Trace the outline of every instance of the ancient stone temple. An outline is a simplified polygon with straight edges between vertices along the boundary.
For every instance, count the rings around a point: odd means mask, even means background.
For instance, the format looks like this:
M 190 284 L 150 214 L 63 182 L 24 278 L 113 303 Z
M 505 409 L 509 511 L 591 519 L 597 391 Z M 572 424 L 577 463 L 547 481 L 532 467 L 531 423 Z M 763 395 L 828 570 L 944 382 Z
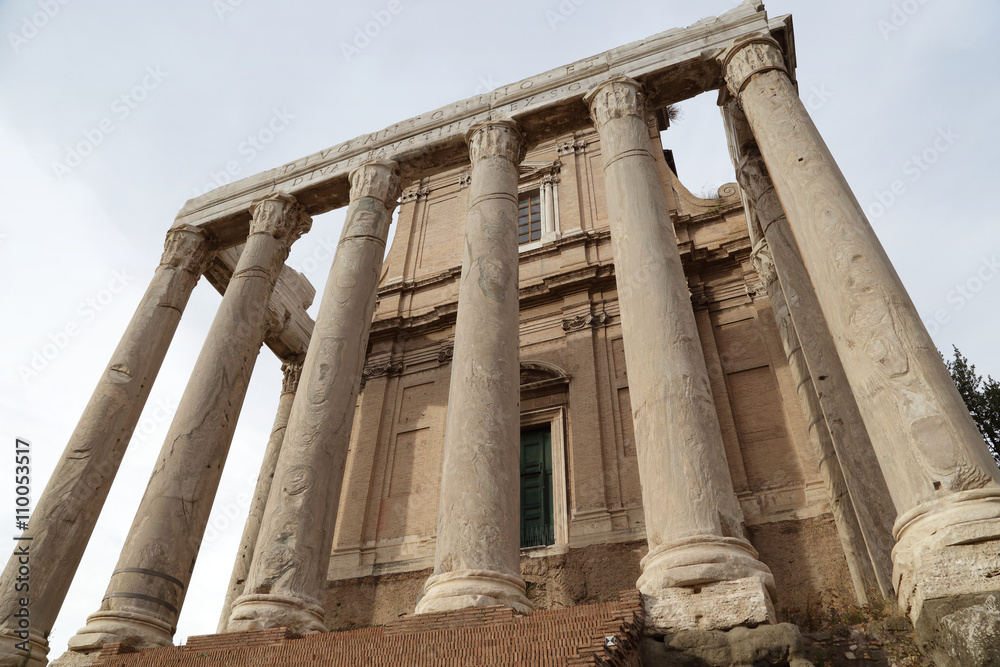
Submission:
M 106 591 L 55 665 L 303 664 L 388 665 L 553 664 L 672 665 L 668 653 L 689 650 L 706 664 L 806 664 L 796 624 L 810 626 L 818 609 L 890 599 L 907 616 L 925 650 L 940 665 L 1000 665 L 1000 474 L 879 241 L 797 94 L 792 17 L 768 18 L 761 3 L 749 0 L 723 16 L 659 34 L 397 123 L 188 201 L 167 233 L 164 255 L 29 524 L 33 589 L 27 602 L 14 593 L 18 553 L 3 572 L 0 612 L 0 665 L 45 665 L 48 633 L 57 616 L 186 302 L 201 275 L 224 295 Z M 217 632 L 173 648 L 174 633 L 256 357 L 264 344 L 285 362 L 277 414 Z M 716 89 L 737 181 L 705 200 L 685 190 L 664 144 L 672 104 Z M 346 205 L 348 214 L 315 322 L 307 313 L 317 289 L 284 263 L 292 244 L 310 229 L 311 217 Z M 715 657 L 696 653 L 714 640 Z

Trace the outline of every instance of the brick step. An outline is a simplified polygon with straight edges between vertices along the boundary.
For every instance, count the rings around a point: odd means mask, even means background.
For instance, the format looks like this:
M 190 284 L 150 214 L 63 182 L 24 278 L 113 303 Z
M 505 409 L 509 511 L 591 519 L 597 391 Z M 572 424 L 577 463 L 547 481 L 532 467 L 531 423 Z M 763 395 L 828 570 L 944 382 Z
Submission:
M 636 667 L 638 663 L 637 645 L 642 621 L 639 591 L 624 591 L 616 601 L 518 615 L 508 607 L 487 607 L 405 617 L 384 626 L 298 637 L 284 628 L 227 634 L 194 636 L 183 646 L 136 650 L 119 644 L 104 646 L 95 665 L 102 667 L 177 667 L 198 665 L 216 667 L 244 667 L 318 665 L 342 667 L 460 667 L 500 665 L 529 665 L 541 667 L 600 665 Z

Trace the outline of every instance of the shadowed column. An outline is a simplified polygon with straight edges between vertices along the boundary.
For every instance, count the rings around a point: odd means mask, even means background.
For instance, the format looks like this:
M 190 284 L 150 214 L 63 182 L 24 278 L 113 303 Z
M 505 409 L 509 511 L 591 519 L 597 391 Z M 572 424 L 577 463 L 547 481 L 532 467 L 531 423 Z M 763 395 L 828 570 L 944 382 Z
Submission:
M 63 457 L 53 472 L 20 543 L 30 551 L 30 641 L 33 665 L 41 665 L 48 650 L 47 637 L 53 626 L 88 543 L 132 435 L 193 288 L 211 259 L 211 246 L 201 229 L 185 225 L 168 231 L 162 258 L 151 282 L 67 444 Z M 23 640 L 15 634 L 18 599 L 24 595 L 15 589 L 18 566 L 16 553 L 0 577 L 0 664 L 6 659 L 21 661 L 26 655 L 14 645 Z
M 768 37 L 757 37 L 734 45 L 721 61 L 730 92 L 738 98 L 755 137 L 807 269 L 899 515 L 894 526 L 893 579 L 901 607 L 909 613 L 922 639 L 949 646 L 964 664 L 975 664 L 986 635 L 963 632 L 966 624 L 1000 623 L 1000 611 L 988 601 L 1000 588 L 1000 474 L 942 360 L 882 246 L 789 79 L 779 45 Z M 934 654 L 940 664 L 955 664 L 942 652 Z
M 122 642 L 138 647 L 170 644 L 214 499 L 255 361 L 265 336 L 269 300 L 291 244 L 309 228 L 310 220 L 290 195 L 275 194 L 254 204 L 250 233 L 174 417 L 99 611 L 89 617 L 86 625 L 69 642 L 70 651 L 59 663 L 74 664 L 73 652 L 92 652 L 109 642 Z
M 229 632 L 284 626 L 299 634 L 326 631 L 321 603 L 326 583 L 346 460 L 388 231 L 401 187 L 398 167 L 392 161 L 372 161 L 351 172 L 350 202 L 344 227 L 327 282 L 289 419 L 244 592 L 233 604 L 228 627 Z
M 773 577 L 743 533 L 739 509 L 726 460 L 724 445 L 688 288 L 664 190 L 652 152 L 644 93 L 636 81 L 618 76 L 592 89 L 585 98 L 600 136 L 617 283 L 649 552 L 642 561 L 643 571 L 637 585 L 643 594 L 647 626 L 663 633 L 686 629 L 719 629 L 773 622 Z
M 227 628 L 233 602 L 244 590 L 276 468 L 302 368 L 301 362 L 285 362 L 282 367 L 284 375 L 279 403 L 272 430 L 263 458 L 250 509 L 241 540 L 220 618 L 217 633 L 224 633 Z
M 531 609 L 520 574 L 519 508 L 520 452 L 519 377 L 519 308 L 517 231 L 518 167 L 525 154 L 524 140 L 513 121 L 496 121 L 472 127 L 467 135 L 472 165 L 470 192 L 445 434 L 434 574 L 426 581 L 415 612 L 426 613 L 469 607 L 503 604 L 523 612 Z

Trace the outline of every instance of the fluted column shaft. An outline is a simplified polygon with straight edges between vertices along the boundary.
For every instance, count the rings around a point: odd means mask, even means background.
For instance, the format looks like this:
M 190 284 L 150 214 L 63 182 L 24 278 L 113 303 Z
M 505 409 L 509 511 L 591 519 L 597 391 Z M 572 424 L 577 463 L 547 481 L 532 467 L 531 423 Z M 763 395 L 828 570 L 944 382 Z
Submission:
M 211 246 L 202 229 L 186 226 L 169 230 L 160 264 L 95 389 L 31 517 L 29 528 L 23 533 L 21 545 L 29 545 L 31 574 L 30 605 L 31 642 L 34 656 L 40 659 L 48 652 L 46 637 L 52 628 L 86 548 L 134 430 L 191 293 L 211 257 Z M 18 566 L 16 553 L 4 570 L 0 583 L 0 657 L 23 657 L 23 653 L 15 650 L 14 643 L 24 640 L 11 634 L 18 625 L 12 616 L 22 595 L 15 588 Z
M 270 437 L 265 450 L 250 509 L 245 525 L 219 622 L 217 632 L 222 633 L 227 630 L 233 602 L 244 590 L 270 491 L 302 368 L 302 362 L 286 362 L 281 366 L 284 376 L 277 410 Z
M 728 87 L 740 101 L 790 225 L 879 460 L 899 516 L 894 527 L 893 577 L 899 599 L 925 638 L 935 633 L 941 616 L 978 603 L 1000 586 L 993 573 L 1000 564 L 1000 472 L 992 461 L 975 424 L 890 261 L 788 77 L 778 44 L 763 36 L 735 45 L 722 61 Z
M 310 220 L 291 196 L 278 194 L 255 203 L 248 240 L 238 262 L 173 419 L 101 607 L 69 643 L 71 651 L 91 651 L 108 642 L 119 641 L 136 646 L 170 645 L 175 628 L 257 355 L 265 337 L 268 303 L 291 244 L 309 228 Z
M 473 127 L 467 136 L 472 170 L 450 389 L 446 420 L 434 573 L 425 584 L 415 611 L 424 613 L 476 606 L 503 604 L 522 611 L 530 609 L 519 567 L 519 489 L 520 471 L 518 250 L 517 246 L 518 166 L 526 152 L 523 138 L 513 121 L 496 121 Z
M 744 536 L 692 305 L 664 190 L 652 152 L 644 95 L 638 82 L 620 76 L 600 85 L 585 96 L 600 137 L 616 274 L 649 551 L 637 586 L 644 595 L 648 622 L 665 631 L 690 628 L 711 629 L 773 621 L 773 577 Z M 726 606 L 717 602 L 731 596 L 742 598 L 746 604 Z
M 341 489 L 355 410 L 391 215 L 401 191 L 398 169 L 394 162 L 374 161 L 363 165 L 351 173 L 351 201 L 303 366 L 299 391 L 293 404 L 245 588 L 233 604 L 228 630 L 235 631 L 284 626 L 299 634 L 325 631 L 322 598 L 328 570 Z

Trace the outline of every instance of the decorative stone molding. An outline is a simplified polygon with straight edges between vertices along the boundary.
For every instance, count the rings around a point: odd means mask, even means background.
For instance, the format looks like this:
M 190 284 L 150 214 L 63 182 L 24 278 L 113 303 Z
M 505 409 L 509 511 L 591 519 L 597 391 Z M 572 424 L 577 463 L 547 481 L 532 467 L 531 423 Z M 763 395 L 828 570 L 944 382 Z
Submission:
M 761 36 L 752 38 L 735 44 L 723 59 L 723 71 L 729 91 L 735 95 L 740 95 L 753 75 L 773 70 L 787 72 L 781 48 L 776 41 L 768 37 Z
M 166 265 L 181 268 L 195 275 L 201 275 L 206 271 L 208 264 L 214 256 L 214 249 L 207 236 L 205 229 L 186 224 L 169 229 L 164 244 L 164 250 L 161 257 L 160 266 Z
M 281 394 L 294 393 L 297 391 L 302 369 L 302 360 L 292 362 L 286 362 L 282 364 L 283 377 Z
M 646 98 L 641 84 L 633 79 L 623 76 L 617 76 L 597 85 L 584 96 L 584 102 L 589 105 L 591 118 L 599 131 L 608 121 L 630 115 L 636 116 L 646 122 Z
M 597 328 L 610 324 L 611 316 L 603 311 L 582 314 L 575 317 L 562 320 L 562 327 L 564 331 L 569 332 L 582 330 L 588 327 Z
M 250 234 L 261 233 L 267 233 L 277 239 L 284 240 L 289 247 L 293 243 L 311 228 L 311 218 L 293 196 L 283 192 L 279 192 L 252 203 L 251 208 L 252 220 L 250 227 Z
M 583 153 L 588 143 L 586 139 L 574 137 L 572 140 L 567 139 L 558 143 L 556 147 L 557 153 L 560 156 L 578 153 Z
M 431 191 L 429 186 L 423 185 L 414 186 L 405 190 L 401 196 L 401 202 L 405 203 L 408 202 L 427 198 Z
M 554 161 L 527 161 L 519 164 L 519 184 L 522 189 L 526 183 L 537 182 L 559 182 L 557 177 L 562 167 L 562 163 L 559 159 Z
M 383 363 L 375 364 L 365 367 L 362 374 L 361 382 L 362 386 L 370 379 L 382 376 L 392 376 L 400 374 L 404 367 L 403 362 L 393 362 L 389 361 Z
M 471 183 L 471 170 L 466 170 L 459 176 L 459 185 L 460 189 L 468 188 Z
M 445 347 L 442 347 L 438 354 L 438 361 L 443 364 L 450 363 L 453 357 L 454 353 L 454 347 L 450 345 Z
M 523 160 L 526 152 L 526 146 L 523 136 L 513 120 L 497 120 L 475 125 L 467 133 L 466 138 L 469 148 L 471 162 L 474 166 L 481 160 L 488 157 L 505 157 L 517 166 Z
M 360 166 L 350 173 L 350 197 L 352 201 L 362 197 L 370 197 L 383 202 L 388 209 L 394 208 L 401 192 L 401 181 L 399 168 L 396 162 L 388 160 L 374 160 Z

